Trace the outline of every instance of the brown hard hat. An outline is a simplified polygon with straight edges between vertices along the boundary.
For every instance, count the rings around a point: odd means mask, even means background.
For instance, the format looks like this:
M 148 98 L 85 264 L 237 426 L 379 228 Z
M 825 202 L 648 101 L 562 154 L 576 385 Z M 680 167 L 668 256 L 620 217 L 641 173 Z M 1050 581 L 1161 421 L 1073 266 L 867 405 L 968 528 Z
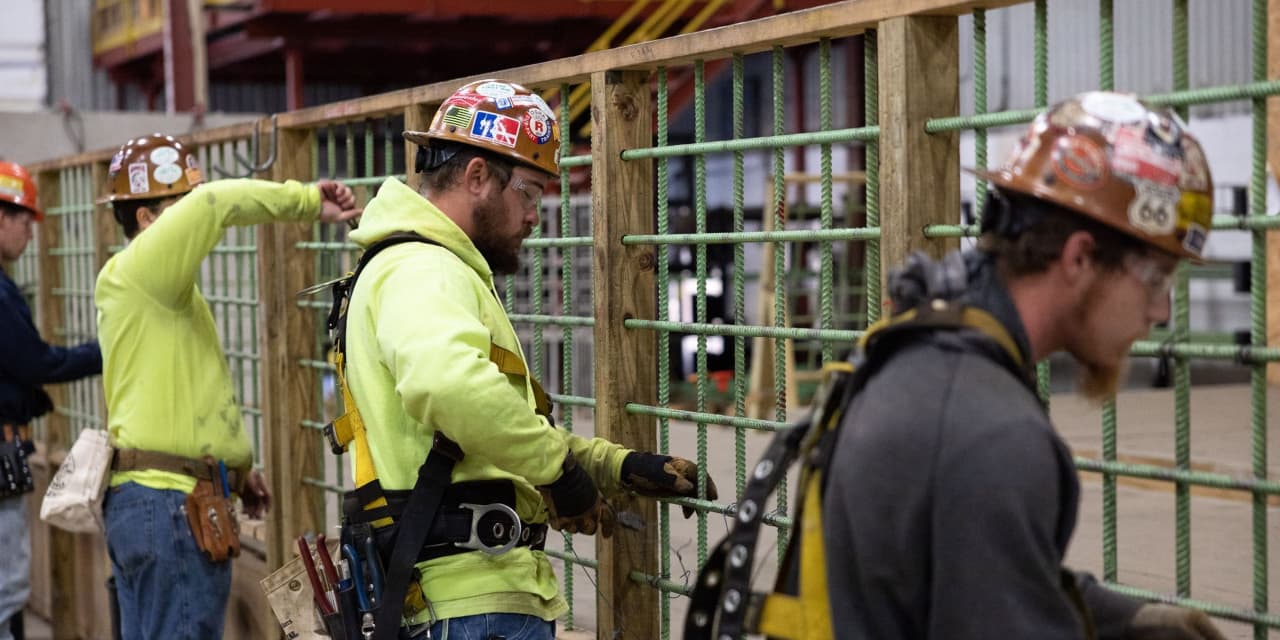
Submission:
M 144 199 L 152 199 L 187 193 L 204 180 L 196 156 L 173 137 L 156 133 L 136 138 L 126 142 L 114 156 L 109 167 L 107 181 L 108 192 L 99 199 L 98 203 Z
M 1058 104 L 1036 118 L 1003 167 L 973 173 L 994 183 L 1000 190 L 1024 194 L 1091 217 L 1141 241 L 1182 258 L 1201 260 L 1212 222 L 1213 190 L 1211 174 L 1201 145 L 1171 110 L 1146 105 L 1131 95 L 1109 92 L 1087 92 Z
M 23 167 L 15 163 L 6 161 L 0 161 L 0 201 L 10 203 L 31 212 L 34 220 L 38 222 L 44 219 L 43 211 L 38 206 L 36 185 L 29 172 Z
M 473 82 L 462 87 L 440 105 L 427 131 L 404 131 L 403 138 L 425 148 L 434 142 L 449 142 L 478 147 L 553 176 L 559 176 L 560 132 L 554 113 L 543 99 L 522 85 L 491 79 Z

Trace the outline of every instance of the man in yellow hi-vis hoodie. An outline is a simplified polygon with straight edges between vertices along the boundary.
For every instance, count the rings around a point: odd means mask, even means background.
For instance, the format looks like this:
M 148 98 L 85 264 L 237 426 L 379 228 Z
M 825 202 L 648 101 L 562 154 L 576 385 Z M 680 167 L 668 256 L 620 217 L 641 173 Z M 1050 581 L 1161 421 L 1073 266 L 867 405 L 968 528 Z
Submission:
M 109 431 L 117 453 L 104 507 L 107 541 L 120 612 L 121 638 L 205 639 L 221 637 L 231 573 L 229 559 L 211 560 L 198 545 L 189 522 L 188 498 L 201 482 L 226 494 L 239 492 L 249 516 L 259 517 L 269 504 L 269 494 L 260 473 L 250 470 L 253 456 L 209 306 L 195 284 L 201 264 L 229 227 L 277 221 L 345 221 L 358 215 L 350 188 L 326 180 L 314 185 L 233 179 L 204 185 L 196 157 L 173 138 L 157 134 L 128 141 L 111 161 L 105 198 L 130 241 L 100 272 L 95 289 Z M 228 539 L 236 536 L 233 513 L 217 512 L 210 522 Z
M 518 268 L 521 243 L 539 222 L 539 206 L 546 183 L 558 173 L 559 133 L 551 110 L 542 99 L 518 84 L 485 80 L 462 87 L 441 106 L 427 132 L 406 131 L 403 137 L 419 146 L 416 169 L 424 174 L 419 192 L 392 178 L 382 184 L 351 239 L 367 248 L 396 233 L 411 232 L 425 239 L 388 246 L 367 263 L 353 289 L 345 318 L 346 382 L 367 428 L 368 456 L 392 507 L 413 487 L 438 432 L 456 444 L 463 456 L 453 467 L 436 523 L 417 557 L 418 583 L 431 607 L 406 613 L 404 638 L 506 638 L 510 640 L 551 640 L 556 618 L 568 610 L 543 549 L 547 525 L 565 531 L 609 535 L 612 513 L 604 497 L 625 489 L 652 496 L 697 496 L 697 482 L 707 482 L 708 495 L 715 496 L 714 485 L 688 460 L 632 451 L 602 439 L 586 439 L 555 427 L 538 409 L 541 390 L 526 373 L 520 343 L 494 288 L 493 274 L 510 274 Z M 471 526 L 469 503 L 497 503 L 514 508 L 522 535 L 512 538 L 514 526 Z M 512 546 L 497 554 L 465 548 L 438 521 L 463 523 L 462 539 L 473 530 L 488 547 Z M 360 511 L 344 508 L 348 524 L 362 520 Z M 356 451 L 356 486 L 365 474 Z M 395 637 L 379 626 L 376 637 Z

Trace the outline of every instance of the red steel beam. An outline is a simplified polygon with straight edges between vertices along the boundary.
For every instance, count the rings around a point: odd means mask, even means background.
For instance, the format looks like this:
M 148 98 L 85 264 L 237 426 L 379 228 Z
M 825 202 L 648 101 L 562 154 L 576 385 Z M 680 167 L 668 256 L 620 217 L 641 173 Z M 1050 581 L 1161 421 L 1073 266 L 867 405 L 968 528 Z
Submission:
M 196 108 L 196 83 L 194 57 L 191 34 L 192 18 L 188 10 L 187 0 L 168 0 L 163 33 L 165 94 L 166 110 L 170 113 L 189 112 Z
M 617 18 L 631 5 L 632 0 L 595 0 L 587 2 L 580 0 L 485 0 L 481 3 L 474 0 L 259 0 L 258 10 L 262 12 L 308 13 L 315 12 L 367 15 L 372 13 L 395 14 L 411 14 L 430 19 L 434 18 L 488 15 L 537 20 L 547 20 L 559 17 L 586 17 Z

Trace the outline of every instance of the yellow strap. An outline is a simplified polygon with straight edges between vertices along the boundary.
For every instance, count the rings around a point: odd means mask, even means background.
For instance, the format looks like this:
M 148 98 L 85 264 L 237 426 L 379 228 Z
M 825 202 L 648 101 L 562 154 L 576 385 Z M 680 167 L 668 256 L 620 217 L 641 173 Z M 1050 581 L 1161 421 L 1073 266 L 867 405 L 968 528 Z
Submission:
M 775 592 L 768 594 L 763 601 L 756 631 L 769 637 L 787 640 L 832 640 L 833 636 L 825 566 L 825 550 L 822 534 L 821 499 L 821 472 L 812 472 L 805 482 L 800 537 L 799 597 Z
M 959 321 L 961 325 L 971 328 L 989 337 L 1005 350 L 1019 368 L 1025 367 L 1023 356 L 1015 341 L 1004 325 L 988 312 L 974 307 L 963 307 Z M 867 343 L 878 331 L 887 327 L 916 321 L 919 314 L 916 308 L 907 311 L 878 321 L 870 325 L 859 341 L 859 346 L 864 348 Z
M 546 417 L 550 417 L 550 402 L 549 398 L 536 378 L 530 376 L 522 358 L 517 354 L 500 346 L 495 343 L 491 343 L 490 354 L 490 360 L 505 374 L 528 377 L 534 393 L 536 412 Z
M 355 445 L 355 487 L 362 487 L 377 480 L 377 474 L 368 444 L 366 428 L 360 413 L 345 380 L 344 357 L 335 349 L 332 357 L 336 372 L 338 385 L 341 390 L 346 413 L 334 422 L 335 433 L 339 442 L 345 445 L 353 441 Z M 362 506 L 366 510 L 386 506 L 387 502 L 384 496 Z M 375 527 L 382 527 L 394 524 L 390 518 L 383 518 L 371 523 Z M 349 434 L 349 439 L 343 439 L 343 434 Z

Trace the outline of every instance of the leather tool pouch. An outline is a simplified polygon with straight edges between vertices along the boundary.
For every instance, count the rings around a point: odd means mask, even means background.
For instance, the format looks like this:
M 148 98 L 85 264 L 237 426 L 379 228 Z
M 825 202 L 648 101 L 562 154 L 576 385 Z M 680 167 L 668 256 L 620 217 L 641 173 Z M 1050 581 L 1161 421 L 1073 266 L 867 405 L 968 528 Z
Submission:
M 239 555 L 240 551 L 239 530 L 230 498 L 226 495 L 218 474 L 212 467 L 217 464 L 210 459 L 206 459 L 205 463 L 211 465 L 213 480 L 198 480 L 192 492 L 187 496 L 185 506 L 187 519 L 198 547 L 210 561 L 217 563 Z

